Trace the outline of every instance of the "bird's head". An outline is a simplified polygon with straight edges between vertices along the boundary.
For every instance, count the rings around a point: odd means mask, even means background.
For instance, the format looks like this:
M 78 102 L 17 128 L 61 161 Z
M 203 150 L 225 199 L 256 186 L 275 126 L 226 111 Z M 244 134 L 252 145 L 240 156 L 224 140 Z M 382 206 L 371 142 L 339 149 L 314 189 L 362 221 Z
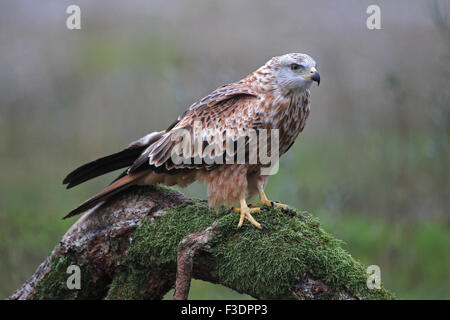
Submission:
M 270 71 L 277 86 L 282 89 L 303 91 L 310 88 L 314 81 L 319 85 L 320 83 L 320 76 L 316 68 L 316 61 L 307 54 L 297 53 L 290 53 L 278 57 L 274 57 L 266 63 L 265 67 Z

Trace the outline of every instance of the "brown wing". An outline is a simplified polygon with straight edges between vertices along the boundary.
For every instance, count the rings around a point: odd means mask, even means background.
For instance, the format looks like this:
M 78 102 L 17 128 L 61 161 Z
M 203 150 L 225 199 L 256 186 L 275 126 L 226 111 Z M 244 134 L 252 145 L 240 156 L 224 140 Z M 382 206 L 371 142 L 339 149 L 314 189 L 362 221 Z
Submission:
M 166 131 L 170 131 L 172 129 L 183 119 L 187 118 L 190 114 L 196 110 L 200 110 L 217 105 L 223 102 L 232 98 L 249 96 L 252 97 L 256 97 L 258 96 L 257 92 L 252 89 L 242 80 L 238 82 L 226 85 L 220 87 L 215 90 L 200 100 L 194 103 L 178 117 L 176 121 L 171 124 Z
M 221 87 L 204 98 L 190 106 L 166 131 L 160 139 L 145 150 L 142 154 L 133 164 L 129 170 L 130 173 L 151 167 L 155 167 L 157 171 L 177 171 L 183 169 L 192 169 L 202 167 L 211 168 L 215 166 L 213 157 L 223 155 L 226 147 L 226 141 L 236 143 L 240 137 L 244 137 L 249 128 L 263 128 L 262 113 L 259 109 L 261 102 L 256 92 L 255 92 L 241 82 Z M 179 157 L 183 157 L 181 147 L 183 138 L 190 139 L 189 153 L 190 164 L 184 159 L 183 163 L 173 163 L 171 154 L 176 153 Z M 212 151 L 206 154 L 197 151 L 206 149 Z

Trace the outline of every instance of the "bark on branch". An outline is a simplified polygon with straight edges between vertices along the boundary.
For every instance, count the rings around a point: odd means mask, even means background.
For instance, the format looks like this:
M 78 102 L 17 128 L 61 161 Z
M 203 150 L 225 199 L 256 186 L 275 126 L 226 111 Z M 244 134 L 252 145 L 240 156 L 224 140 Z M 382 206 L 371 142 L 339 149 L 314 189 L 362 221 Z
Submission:
M 341 248 L 341 243 L 322 230 L 317 220 L 307 213 L 294 210 L 290 216 L 277 209 L 266 208 L 256 218 L 270 227 L 262 232 L 249 225 L 236 232 L 238 215 L 225 209 L 218 213 L 210 210 L 204 201 L 194 201 L 171 189 L 158 187 L 134 187 L 83 215 L 66 233 L 61 240 L 28 281 L 26 281 L 9 299 L 161 299 L 170 289 L 175 288 L 173 299 L 187 299 L 192 278 L 223 285 L 239 292 L 248 294 L 258 299 L 280 299 L 287 298 L 310 299 L 391 299 L 391 295 L 385 288 L 368 290 L 366 269 Z M 71 265 L 79 265 L 81 273 L 81 289 L 69 289 L 67 268 Z

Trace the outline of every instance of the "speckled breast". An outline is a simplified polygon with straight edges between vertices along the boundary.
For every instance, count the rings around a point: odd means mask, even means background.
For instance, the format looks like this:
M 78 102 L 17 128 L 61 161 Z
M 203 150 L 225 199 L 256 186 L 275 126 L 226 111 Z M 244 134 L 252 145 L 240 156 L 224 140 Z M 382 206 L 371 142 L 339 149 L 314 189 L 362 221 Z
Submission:
M 302 132 L 305 126 L 306 120 L 308 118 L 310 111 L 310 98 L 309 89 L 302 94 L 303 95 L 293 96 L 291 99 L 289 106 L 284 114 L 280 116 L 279 129 L 279 142 L 280 156 L 288 151 L 295 141 L 300 132 Z

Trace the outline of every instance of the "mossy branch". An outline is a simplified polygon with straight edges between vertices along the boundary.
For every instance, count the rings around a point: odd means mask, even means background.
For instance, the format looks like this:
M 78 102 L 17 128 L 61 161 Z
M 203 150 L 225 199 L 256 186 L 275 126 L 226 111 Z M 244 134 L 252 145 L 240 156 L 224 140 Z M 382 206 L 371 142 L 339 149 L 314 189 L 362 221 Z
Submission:
M 341 243 L 323 230 L 317 219 L 305 212 L 293 210 L 288 214 L 278 209 L 268 208 L 255 216 L 269 228 L 261 231 L 246 223 L 240 231 L 235 230 L 239 216 L 226 208 L 217 213 L 208 208 L 206 201 L 187 199 L 181 194 L 171 188 L 151 187 L 134 187 L 87 213 L 70 228 L 49 256 L 39 267 L 34 274 L 10 299 L 161 299 L 170 289 L 175 288 L 173 299 L 184 299 L 188 296 L 191 277 L 219 284 L 260 299 L 391 299 L 392 295 L 385 288 L 368 290 L 366 269 L 341 247 Z M 66 269 L 72 264 L 81 267 L 81 289 L 69 289 L 67 285 L 68 274 Z

